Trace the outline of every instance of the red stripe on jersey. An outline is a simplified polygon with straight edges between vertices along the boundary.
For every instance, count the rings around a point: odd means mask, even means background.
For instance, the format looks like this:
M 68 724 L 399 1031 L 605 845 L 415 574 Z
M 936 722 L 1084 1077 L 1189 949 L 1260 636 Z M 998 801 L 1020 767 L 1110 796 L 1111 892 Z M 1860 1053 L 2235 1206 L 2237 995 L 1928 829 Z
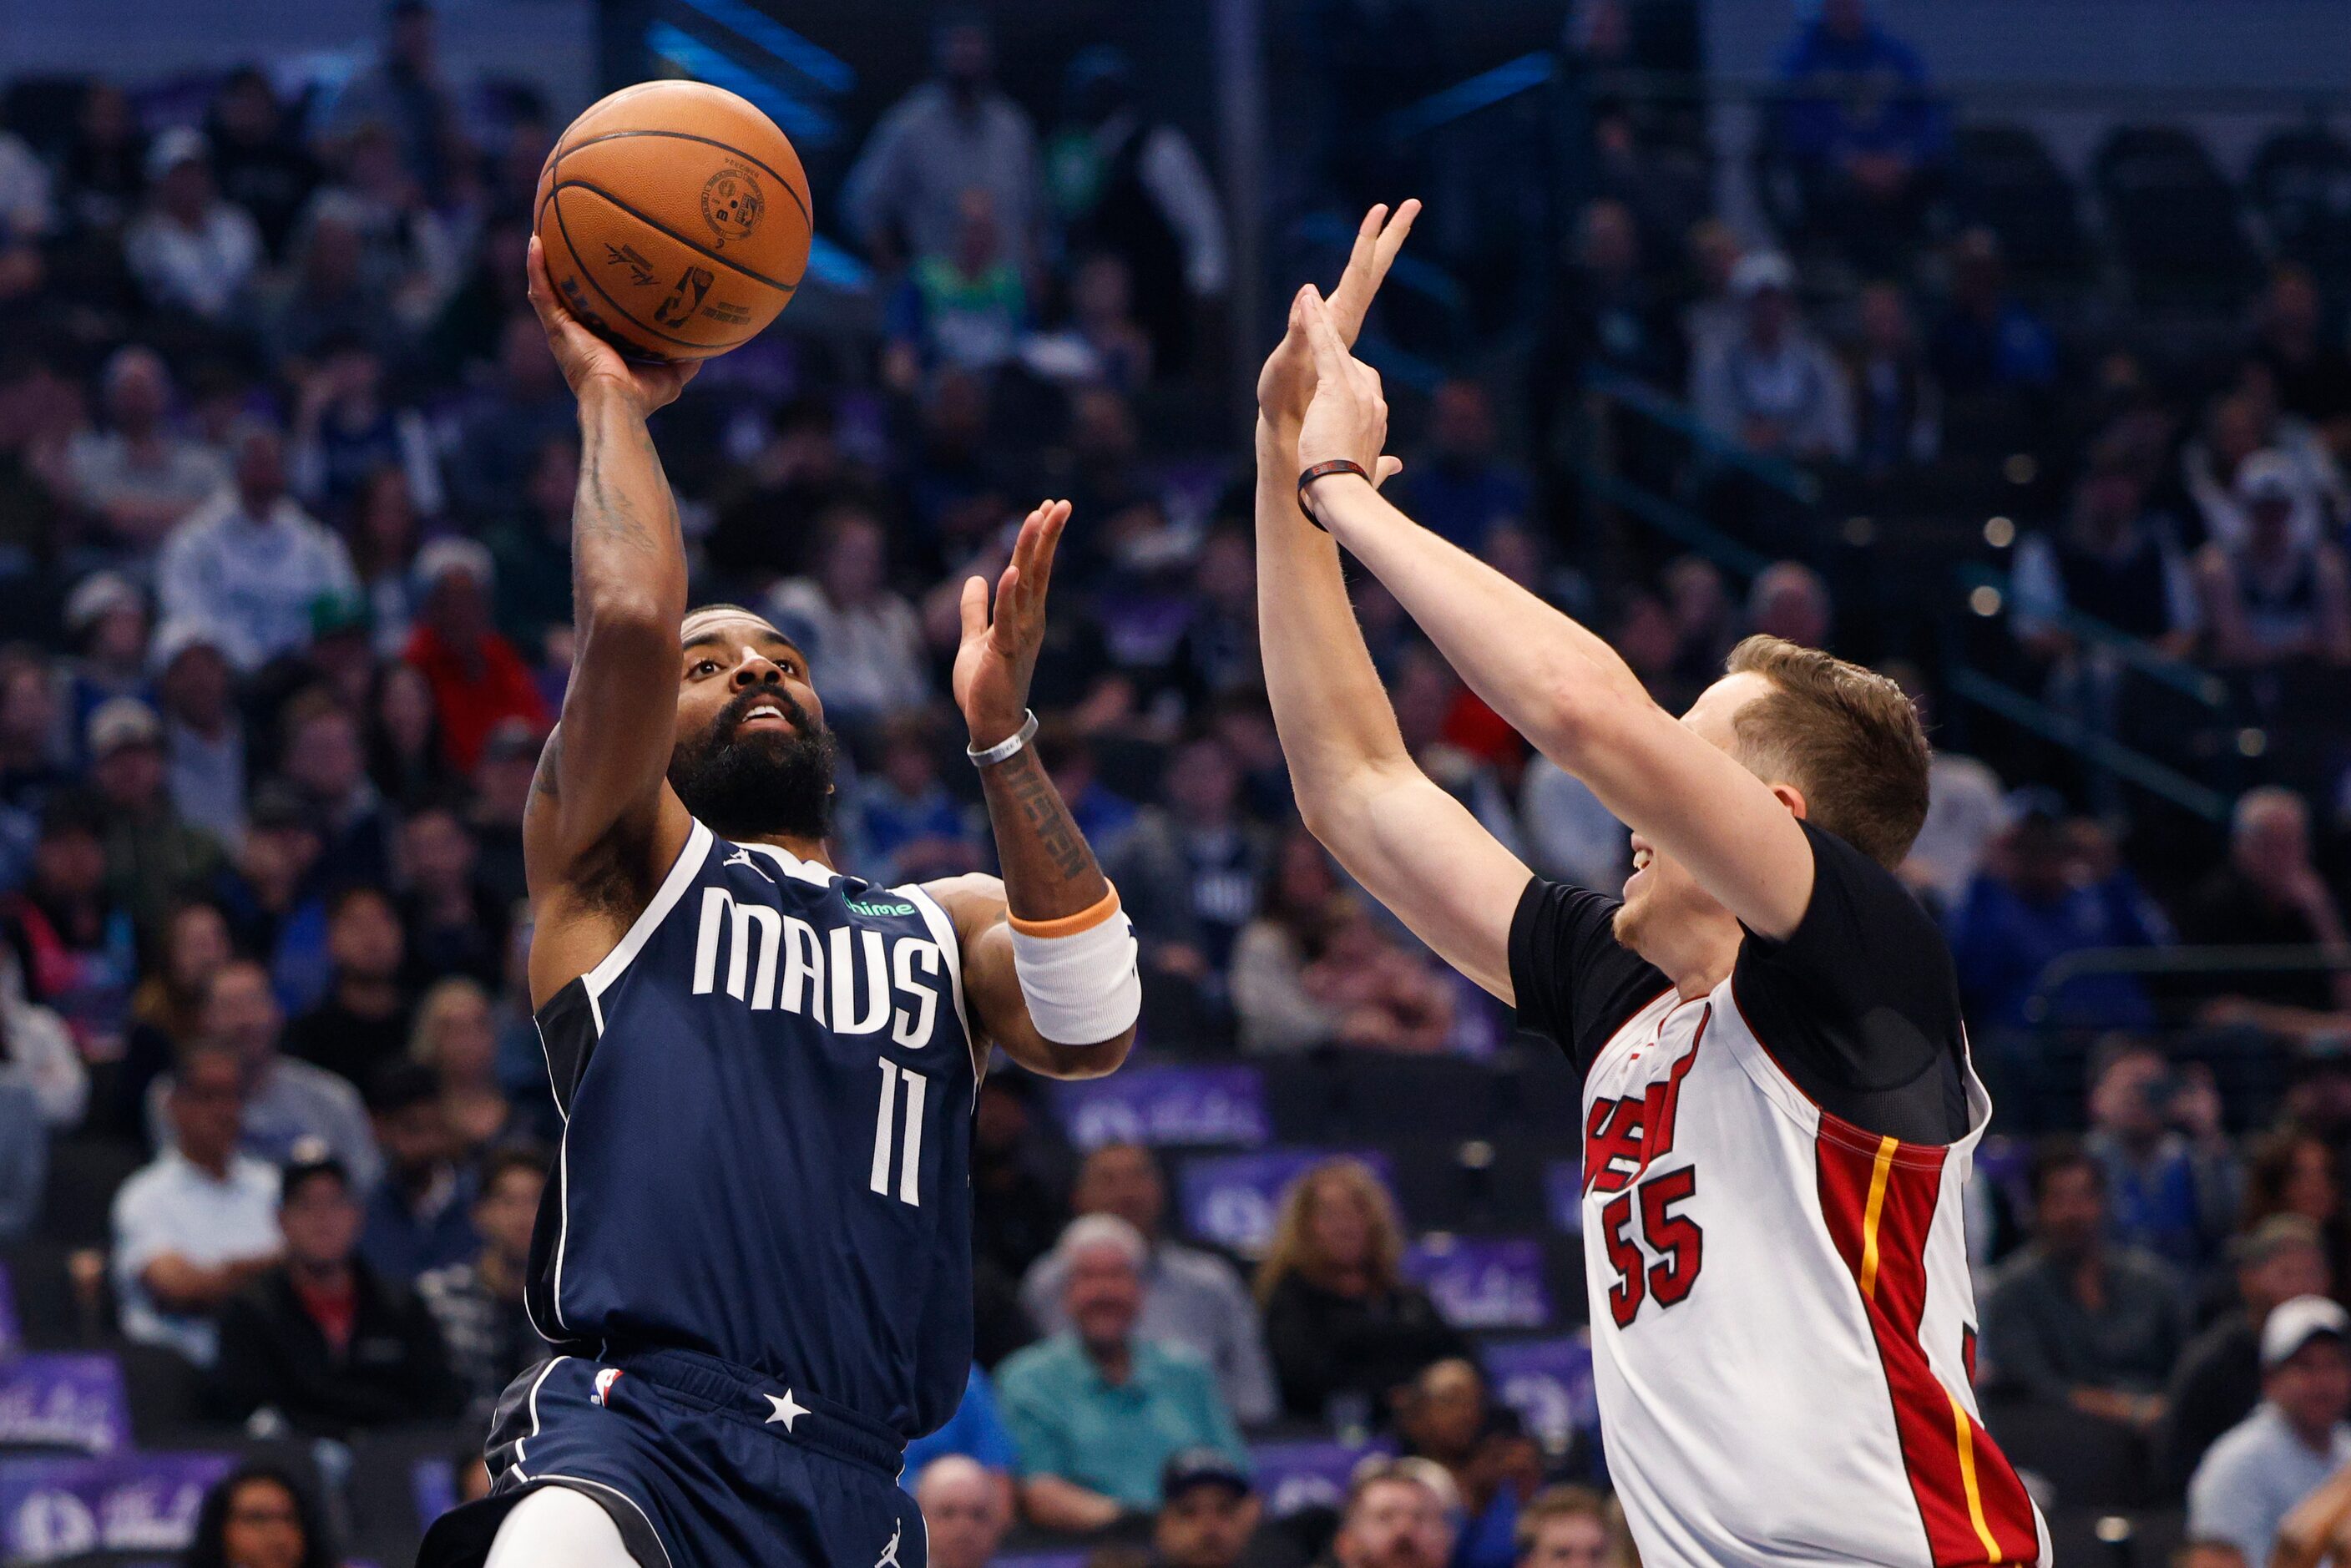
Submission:
M 1939 1197 L 1946 1149 L 1875 1137 L 1823 1112 L 1815 1142 L 1819 1193 L 1830 1235 L 1859 1290 L 1886 1375 L 1904 1463 L 1936 1568 L 1980 1568 L 1987 1564 L 2034 1563 L 2040 1551 L 2034 1513 L 2020 1479 L 1989 1437 L 1932 1371 L 1919 1337 L 1928 1286 L 1923 1255 Z

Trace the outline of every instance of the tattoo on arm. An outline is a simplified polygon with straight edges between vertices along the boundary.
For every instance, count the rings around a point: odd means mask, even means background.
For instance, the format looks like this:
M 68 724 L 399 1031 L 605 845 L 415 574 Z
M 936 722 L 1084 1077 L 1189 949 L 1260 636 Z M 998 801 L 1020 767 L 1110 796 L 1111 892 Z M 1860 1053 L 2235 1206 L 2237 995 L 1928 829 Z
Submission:
M 1031 748 L 1025 749 L 999 767 L 999 776 L 1048 859 L 1064 880 L 1072 880 L 1081 875 L 1092 862 L 1092 855 L 1075 822 Z
M 607 471 L 612 457 L 610 442 L 601 433 L 590 432 L 583 455 L 574 515 L 574 543 L 583 552 L 608 545 L 640 555 L 655 556 L 678 549 L 674 505 L 665 506 L 666 516 L 655 522 L 645 517 L 625 486 Z M 625 439 L 636 449 L 626 455 L 660 472 L 659 458 L 648 431 L 639 426 L 628 432 Z

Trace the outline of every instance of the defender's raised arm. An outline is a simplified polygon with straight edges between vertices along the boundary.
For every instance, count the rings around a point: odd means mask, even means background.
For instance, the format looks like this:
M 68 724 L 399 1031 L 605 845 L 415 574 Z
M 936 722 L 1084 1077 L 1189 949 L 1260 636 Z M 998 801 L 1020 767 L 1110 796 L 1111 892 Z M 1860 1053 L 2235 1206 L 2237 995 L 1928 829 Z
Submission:
M 1787 801 L 1724 749 L 1657 706 L 1615 653 L 1586 629 L 1477 559 L 1414 523 L 1363 479 L 1342 473 L 1313 482 L 1317 517 L 1383 582 L 1477 694 L 1542 753 L 1586 783 L 1618 819 L 1687 867 L 1701 885 L 1754 931 L 1777 938 L 1792 932 L 1809 904 L 1813 884 L 1812 851 Z M 1365 465 L 1377 461 L 1385 424 L 1376 374 L 1352 356 L 1333 310 L 1311 295 L 1301 299 L 1317 369 L 1314 402 L 1302 423 L 1298 457 L 1306 465 L 1342 457 Z
M 1410 757 L 1353 614 L 1333 543 L 1299 512 L 1298 425 L 1312 394 L 1314 369 L 1296 308 L 1290 330 L 1260 374 L 1256 502 L 1260 641 L 1269 696 L 1302 820 L 1352 875 L 1450 963 L 1498 997 L 1511 999 L 1507 945 L 1512 908 L 1531 873 L 1458 801 L 1426 777 Z M 1418 209 L 1408 201 L 1389 223 L 1381 206 L 1367 214 L 1333 303 L 1352 338 Z

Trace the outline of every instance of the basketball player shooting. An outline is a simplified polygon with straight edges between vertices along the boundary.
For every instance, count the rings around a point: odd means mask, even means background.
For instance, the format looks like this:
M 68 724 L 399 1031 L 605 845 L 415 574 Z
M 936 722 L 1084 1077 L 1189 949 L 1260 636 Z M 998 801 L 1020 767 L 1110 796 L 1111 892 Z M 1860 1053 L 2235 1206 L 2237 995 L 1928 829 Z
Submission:
M 633 364 L 581 325 L 552 294 L 532 240 L 529 293 L 579 405 L 583 450 L 572 533 L 579 652 L 559 727 L 543 754 L 524 827 L 534 922 L 528 982 L 565 1133 L 534 1236 L 527 1305 L 556 1354 L 508 1389 L 489 1439 L 493 1494 L 436 1522 L 421 1562 L 508 1568 L 923 1568 L 923 1525 L 896 1482 L 904 1440 L 942 1425 L 961 1400 L 972 1347 L 968 1126 L 989 1046 L 1042 1074 L 1081 1078 L 1113 1071 L 1131 1043 L 1140 999 L 1131 925 L 1034 752 L 1027 696 L 1065 501 L 1029 514 L 999 582 L 967 581 L 953 692 L 967 721 L 1004 873 L 884 889 L 835 869 L 825 843 L 835 748 L 805 653 L 760 616 L 728 605 L 687 612 L 684 544 L 646 416 L 679 393 L 695 367 Z
M 1990 1104 L 1969 1062 L 1951 960 L 1938 932 L 1894 876 L 1926 813 L 1928 748 L 1915 710 L 1890 681 L 1826 654 L 1761 636 L 1740 644 L 1725 674 L 1677 721 L 1601 639 L 1476 559 L 1422 529 L 1378 494 L 1386 412 L 1376 373 L 1349 352 L 1365 308 L 1418 209 L 1369 214 L 1331 299 L 1305 288 L 1261 377 L 1257 515 L 1263 664 L 1303 820 L 1348 870 L 1441 955 L 1561 1046 L 1583 1075 L 1582 1208 L 1597 1393 L 1612 1475 L 1648 1568 L 1864 1563 L 1908 1568 L 2046 1562 L 2046 1526 L 1980 1421 L 1970 1385 L 1975 1314 L 1959 1197 Z M 1341 547 L 1379 578 L 1481 698 L 1630 826 L 1635 869 L 1620 897 L 1538 879 L 1411 760 L 1352 613 L 1339 565 Z

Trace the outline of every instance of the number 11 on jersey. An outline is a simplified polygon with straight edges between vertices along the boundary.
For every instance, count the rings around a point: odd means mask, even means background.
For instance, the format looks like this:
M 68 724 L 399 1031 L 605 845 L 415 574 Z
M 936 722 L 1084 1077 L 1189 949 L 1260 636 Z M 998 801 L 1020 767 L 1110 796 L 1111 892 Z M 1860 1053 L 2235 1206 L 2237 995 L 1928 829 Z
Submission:
M 918 1181 L 924 1110 L 927 1090 L 927 1078 L 882 1057 L 879 1063 L 883 1075 L 870 1183 L 872 1193 L 889 1196 L 893 1130 L 900 1082 L 904 1085 L 904 1133 L 900 1141 L 897 1197 L 910 1206 L 920 1206 Z

